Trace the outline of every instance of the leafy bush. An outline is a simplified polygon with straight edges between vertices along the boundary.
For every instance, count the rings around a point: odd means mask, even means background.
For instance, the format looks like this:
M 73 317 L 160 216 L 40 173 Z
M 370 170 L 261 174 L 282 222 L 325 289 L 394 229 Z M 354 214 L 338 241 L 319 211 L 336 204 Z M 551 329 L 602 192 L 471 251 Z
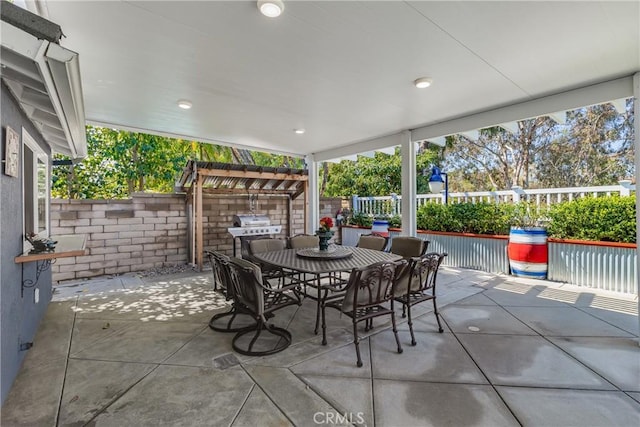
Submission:
M 552 237 L 572 239 L 636 243 L 636 221 L 635 196 L 610 196 L 612 197 L 582 198 L 558 204 L 551 207 L 549 214 L 551 220 L 548 226 L 549 233 Z
M 508 219 L 510 226 L 525 228 L 540 226 L 546 226 L 549 220 L 548 214 L 549 214 L 547 206 L 537 206 L 533 201 L 520 201 L 519 203 L 513 204 L 504 204 L 505 212 L 508 212 Z
M 365 227 L 371 227 L 373 222 L 373 217 L 361 212 L 355 212 L 349 219 L 349 224 L 352 225 L 360 226 Z
M 509 219 L 512 215 L 513 208 L 509 205 L 485 203 L 461 203 L 446 205 L 428 203 L 419 208 L 417 215 L 417 224 L 419 229 L 437 231 L 461 232 L 479 234 L 507 234 L 509 230 Z
M 448 231 L 452 230 L 450 213 L 446 205 L 431 203 L 427 203 L 419 208 L 416 215 L 417 228 L 422 230 L 441 231 Z
M 371 227 L 374 220 L 383 220 L 388 221 L 390 227 L 401 227 L 401 217 L 398 215 L 390 216 L 392 215 L 374 215 L 367 214 L 360 212 L 358 212 L 349 217 L 348 222 L 349 225 L 353 225 L 365 227 Z
M 399 215 L 396 215 L 392 216 L 388 219 L 389 223 L 389 227 L 398 228 L 402 227 L 401 226 L 401 218 Z
M 524 227 L 543 224 L 547 226 L 550 237 L 585 240 L 625 242 L 634 243 L 636 238 L 635 199 L 632 195 L 627 197 L 611 196 L 613 197 L 583 198 L 555 205 L 549 209 L 543 208 L 539 209 L 532 205 L 522 202 L 518 204 L 462 203 L 446 205 L 428 203 L 419 208 L 417 215 L 417 229 L 436 231 L 461 232 L 479 234 L 494 234 L 505 235 L 509 233 L 510 226 L 519 226 Z

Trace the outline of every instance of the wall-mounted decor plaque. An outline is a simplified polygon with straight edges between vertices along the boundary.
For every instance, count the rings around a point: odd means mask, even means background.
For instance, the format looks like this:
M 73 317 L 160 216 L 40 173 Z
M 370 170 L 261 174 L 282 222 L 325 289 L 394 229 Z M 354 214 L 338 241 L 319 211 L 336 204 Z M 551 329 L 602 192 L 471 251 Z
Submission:
M 19 134 L 9 127 L 6 127 L 5 156 L 5 162 L 4 173 L 9 176 L 18 177 L 19 169 Z

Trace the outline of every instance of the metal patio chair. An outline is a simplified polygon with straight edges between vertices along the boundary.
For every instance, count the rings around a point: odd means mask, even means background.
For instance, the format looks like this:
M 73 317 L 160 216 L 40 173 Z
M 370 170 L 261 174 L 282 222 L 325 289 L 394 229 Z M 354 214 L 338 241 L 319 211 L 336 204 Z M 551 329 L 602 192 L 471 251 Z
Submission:
M 248 328 L 251 329 L 255 327 L 252 317 L 247 325 L 247 315 L 251 314 L 235 303 L 234 294 L 234 288 L 230 284 L 229 257 L 221 253 L 213 251 L 205 251 L 205 255 L 209 258 L 212 268 L 214 284 L 214 290 L 221 292 L 227 301 L 232 301 L 232 305 L 230 310 L 226 312 L 216 314 L 209 320 L 209 327 L 213 330 L 220 332 L 238 332 Z
M 420 239 L 416 237 L 404 236 L 393 237 L 391 243 L 390 252 L 395 254 L 400 255 L 406 259 L 422 256 L 426 251 L 430 241 Z
M 230 283 L 233 288 L 234 298 L 237 305 L 242 307 L 242 311 L 250 314 L 256 321 L 255 327 L 238 332 L 232 341 L 232 348 L 237 352 L 244 355 L 259 356 L 273 354 L 283 350 L 291 344 L 291 333 L 285 329 L 268 324 L 267 319 L 277 310 L 293 305 L 301 305 L 301 296 L 297 284 L 288 285 L 275 289 L 264 285 L 261 270 L 259 266 L 243 259 L 232 258 L 229 263 Z M 260 340 L 263 332 L 269 333 L 270 337 Z M 253 334 L 247 344 L 248 334 Z
M 360 235 L 358 240 L 357 247 L 375 250 L 382 251 L 387 247 L 388 241 L 388 237 L 381 236 L 379 235 L 367 234 L 365 235 Z
M 271 238 L 261 238 L 263 239 L 250 240 L 248 248 L 248 255 L 245 259 L 260 266 L 264 283 L 269 285 L 271 280 L 278 280 L 278 286 L 284 285 L 285 278 L 291 276 L 280 267 L 265 263 L 257 259 L 254 255 L 258 253 L 277 251 L 286 249 L 286 243 L 284 240 Z
M 344 294 L 338 298 L 329 297 L 321 303 L 322 331 L 323 335 L 322 344 L 326 346 L 326 318 L 325 311 L 326 307 L 334 308 L 352 319 L 354 342 L 356 350 L 358 368 L 363 365 L 360 352 L 357 324 L 364 321 L 366 330 L 372 329 L 373 317 L 390 315 L 392 323 L 392 329 L 396 340 L 398 353 L 402 353 L 402 348 L 398 335 L 394 310 L 393 287 L 400 269 L 407 264 L 406 259 L 392 262 L 379 262 L 366 267 L 353 269 L 350 275 L 348 284 Z
M 288 238 L 288 247 L 292 249 L 319 248 L 319 240 L 318 236 L 314 235 L 304 234 L 301 234 Z
M 447 253 L 440 254 L 433 252 L 422 256 L 412 258 L 410 267 L 403 272 L 398 279 L 394 288 L 394 300 L 401 303 L 403 307 L 402 317 L 408 316 L 408 324 L 411 336 L 411 345 L 416 345 L 413 327 L 411 311 L 412 306 L 428 300 L 433 301 L 434 314 L 438 324 L 438 330 L 441 334 L 443 330 L 436 302 L 436 284 L 437 274 L 440 266 Z

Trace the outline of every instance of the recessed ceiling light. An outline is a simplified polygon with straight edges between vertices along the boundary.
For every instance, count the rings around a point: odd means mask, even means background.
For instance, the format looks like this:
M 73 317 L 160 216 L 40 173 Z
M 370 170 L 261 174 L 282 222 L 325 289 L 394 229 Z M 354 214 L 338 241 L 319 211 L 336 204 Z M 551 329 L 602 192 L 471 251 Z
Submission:
M 298 129 L 294 129 L 294 132 L 297 134 L 303 134 L 305 133 L 305 129 L 300 128 Z
M 280 0 L 258 0 L 257 5 L 262 14 L 268 17 L 272 18 L 280 16 L 284 9 L 284 3 Z
M 192 104 L 190 101 L 186 100 L 179 100 L 177 104 L 178 104 L 179 107 L 186 110 L 192 108 Z
M 422 77 L 424 78 L 419 78 L 414 81 L 414 85 L 418 88 L 422 89 L 431 86 L 432 82 L 432 78 Z

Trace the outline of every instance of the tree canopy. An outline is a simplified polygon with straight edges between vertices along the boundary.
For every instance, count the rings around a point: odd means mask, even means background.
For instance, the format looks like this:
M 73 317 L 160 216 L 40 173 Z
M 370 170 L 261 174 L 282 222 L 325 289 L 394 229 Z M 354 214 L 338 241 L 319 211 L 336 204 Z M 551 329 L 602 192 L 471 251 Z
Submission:
M 619 114 L 611 104 L 604 104 L 568 111 L 565 124 L 559 124 L 546 117 L 542 117 L 518 122 L 518 132 L 512 133 L 500 127 L 495 127 L 482 130 L 477 141 L 464 136 L 456 135 L 448 138 L 444 164 L 449 173 L 451 191 L 475 191 L 508 189 L 515 185 L 528 188 L 610 185 L 634 173 L 633 101 L 628 100 L 625 113 Z
M 379 152 L 375 152 L 374 157 L 359 156 L 357 162 L 345 160 L 335 164 L 325 164 L 326 172 L 326 185 L 321 195 L 331 197 L 357 195 L 366 196 L 387 196 L 392 193 L 401 194 L 401 158 L 398 148 L 392 156 Z M 439 163 L 441 159 L 439 150 L 423 146 L 418 152 L 416 161 L 417 169 L 417 193 L 428 192 L 428 176 L 422 176 L 422 170 L 429 170 L 431 165 Z
M 560 124 L 547 117 L 518 121 L 516 133 L 497 127 L 480 130 L 477 140 L 461 135 L 450 136 L 444 149 L 426 143 L 417 152 L 417 193 L 427 193 L 429 169 L 433 165 L 440 165 L 448 174 L 450 191 L 475 191 L 508 189 L 515 185 L 530 188 L 609 185 L 634 173 L 634 154 L 633 101 L 628 100 L 625 113 L 619 114 L 611 104 L 603 104 L 567 112 L 566 123 Z M 276 167 L 304 168 L 304 159 L 209 144 L 99 127 L 87 126 L 88 157 L 76 164 L 54 167 L 52 193 L 54 197 L 77 198 L 123 198 L 135 191 L 171 192 L 174 182 L 188 159 L 216 162 L 253 164 Z M 331 197 L 358 195 L 363 196 L 384 196 L 401 193 L 401 156 L 397 148 L 393 156 L 377 152 L 371 157 L 359 156 L 357 162 L 345 161 L 335 164 L 323 163 L 319 173 L 321 195 Z
M 100 127 L 87 126 L 88 156 L 79 163 L 54 167 L 52 173 L 52 193 L 53 197 L 72 198 L 125 198 L 135 191 L 172 192 L 175 180 L 189 159 L 225 163 L 241 162 L 267 166 L 283 166 L 295 168 L 303 167 L 303 160 L 286 156 L 255 152 L 210 144 Z M 57 156 L 59 160 L 65 156 Z

